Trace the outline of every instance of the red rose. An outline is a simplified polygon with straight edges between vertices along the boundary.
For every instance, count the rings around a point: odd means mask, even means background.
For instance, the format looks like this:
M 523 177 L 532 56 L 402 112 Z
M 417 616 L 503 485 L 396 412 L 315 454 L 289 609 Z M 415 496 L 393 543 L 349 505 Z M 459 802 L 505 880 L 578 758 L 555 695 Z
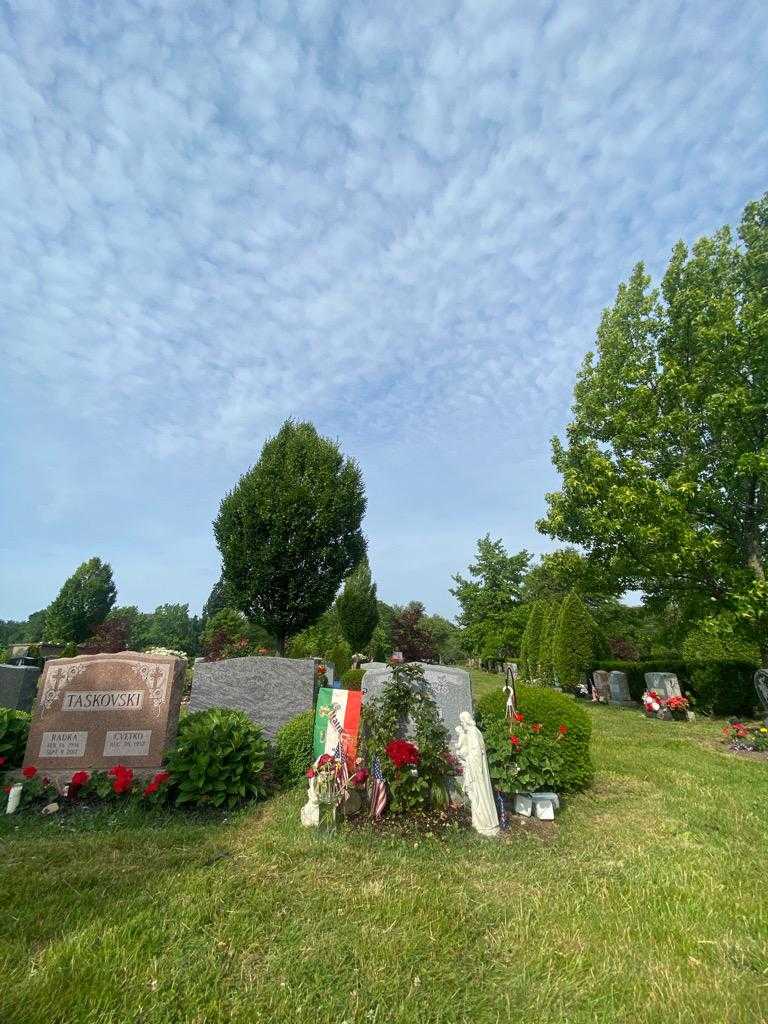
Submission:
M 385 749 L 386 754 L 390 761 L 397 768 L 402 768 L 406 766 L 417 766 L 420 762 L 421 756 L 417 747 L 413 744 L 405 740 L 399 739 L 395 739 L 390 742 Z
M 540 733 L 542 730 L 542 724 L 540 723 L 534 723 L 531 727 L 533 733 Z
M 524 716 L 522 713 L 516 712 L 514 714 L 514 719 L 519 723 L 524 721 Z
M 568 728 L 565 724 L 561 724 L 558 729 L 559 734 L 565 736 L 568 732 Z
M 316 773 L 314 769 L 311 768 L 306 771 L 306 778 L 311 779 L 315 777 Z
M 78 788 L 84 785 L 89 781 L 90 777 L 89 772 L 81 770 L 73 774 L 70 784 L 71 787 Z
M 516 735 L 511 735 L 510 740 L 511 744 L 516 748 L 520 746 L 521 742 L 520 738 Z
M 23 768 L 22 773 L 25 778 L 30 779 L 34 778 L 38 771 L 37 767 L 33 766 L 27 766 Z

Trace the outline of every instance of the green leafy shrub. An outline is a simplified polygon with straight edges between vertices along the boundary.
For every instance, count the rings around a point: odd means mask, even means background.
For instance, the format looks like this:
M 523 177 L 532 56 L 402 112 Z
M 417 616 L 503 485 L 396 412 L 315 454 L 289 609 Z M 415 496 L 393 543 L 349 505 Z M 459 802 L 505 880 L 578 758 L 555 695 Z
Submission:
M 78 654 L 77 646 L 72 642 L 70 640 L 64 647 L 59 657 L 64 658 L 75 658 Z
M 213 708 L 190 714 L 180 721 L 177 741 L 165 760 L 172 777 L 177 805 L 188 804 L 233 807 L 239 803 L 264 796 L 267 788 L 267 746 L 260 729 L 243 712 L 229 709 Z
M 325 660 L 334 666 L 335 674 L 335 678 L 341 679 L 344 675 L 351 667 L 352 651 L 350 646 L 346 641 L 342 640 L 326 651 L 325 656 Z
M 689 694 L 697 711 L 722 716 L 750 717 L 754 713 L 757 700 L 753 682 L 756 664 L 739 660 L 687 661 L 671 658 L 633 662 L 615 661 L 601 661 L 594 664 L 593 669 L 613 670 L 626 672 L 631 697 L 639 702 L 646 688 L 645 672 L 667 671 L 676 674 L 682 691 Z
M 527 723 L 541 723 L 547 734 L 552 735 L 558 732 L 560 725 L 565 725 L 568 731 L 558 745 L 562 761 L 552 787 L 561 793 L 582 790 L 590 785 L 594 776 L 594 768 L 590 754 L 591 722 L 587 712 L 571 697 L 546 688 L 518 685 L 517 690 L 519 710 Z M 483 730 L 490 753 L 490 741 L 496 742 L 498 730 L 491 725 L 495 722 L 506 722 L 506 695 L 500 687 L 477 700 L 475 709 L 478 726 Z M 506 743 L 509 747 L 509 732 L 507 728 Z
M 280 728 L 275 737 L 273 753 L 274 759 L 273 763 L 276 780 L 282 785 L 289 786 L 306 781 L 305 774 L 312 764 L 313 759 L 314 709 L 309 709 L 296 716 Z
M 20 766 L 23 760 L 30 726 L 31 715 L 25 711 L 0 707 L 0 766 L 4 769 L 14 768 Z
M 575 591 L 571 591 L 561 605 L 552 644 L 552 660 L 555 678 L 566 691 L 574 692 L 580 683 L 584 680 L 594 658 L 596 626 L 593 620 L 582 600 Z
M 567 734 L 567 727 L 563 725 L 553 732 L 544 728 L 542 723 L 525 720 L 525 716 L 519 715 L 520 720 L 510 724 L 506 719 L 492 718 L 486 725 L 485 736 L 490 774 L 496 786 L 501 792 L 508 793 L 558 788 L 563 772 L 563 754 L 562 745 Z
M 343 688 L 350 690 L 357 691 L 361 689 L 361 685 L 365 674 L 365 670 L 352 668 L 345 672 L 341 679 Z

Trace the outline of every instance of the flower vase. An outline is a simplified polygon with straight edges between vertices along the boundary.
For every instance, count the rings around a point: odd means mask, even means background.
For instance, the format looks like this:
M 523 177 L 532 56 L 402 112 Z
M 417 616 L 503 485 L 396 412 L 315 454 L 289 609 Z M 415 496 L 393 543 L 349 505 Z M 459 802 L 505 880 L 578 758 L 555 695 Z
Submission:
M 319 800 L 319 807 L 318 831 L 328 833 L 335 833 L 337 824 L 337 812 L 338 806 L 336 801 L 327 801 Z

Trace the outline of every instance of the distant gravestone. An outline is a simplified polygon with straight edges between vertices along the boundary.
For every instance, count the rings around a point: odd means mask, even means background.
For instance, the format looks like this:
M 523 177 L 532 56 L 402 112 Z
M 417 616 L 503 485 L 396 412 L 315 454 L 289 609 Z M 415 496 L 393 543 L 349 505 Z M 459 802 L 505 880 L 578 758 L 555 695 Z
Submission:
M 611 700 L 614 703 L 633 703 L 629 689 L 627 674 L 620 671 L 610 671 L 608 681 Z
M 760 669 L 755 673 L 754 680 L 754 684 L 762 709 L 764 715 L 768 721 L 768 670 L 764 669 Z
M 272 740 L 280 727 L 298 714 L 313 707 L 315 664 L 314 659 L 292 659 L 276 657 L 258 656 L 199 663 L 194 666 L 191 696 L 189 706 L 190 713 L 215 707 L 243 710 L 253 722 L 261 726 L 266 737 Z
M 647 692 L 654 690 L 662 697 L 682 696 L 681 689 L 677 677 L 674 673 L 662 672 L 646 672 L 644 677 Z
M 131 652 L 122 652 L 115 654 L 82 655 L 71 659 L 56 659 L 46 662 L 40 682 L 23 764 L 51 771 L 78 768 L 110 768 L 117 764 L 138 768 L 160 767 L 165 751 L 175 737 L 183 688 L 185 663 L 182 659 Z
M 608 704 L 611 700 L 611 691 L 609 683 L 609 673 L 604 670 L 596 670 L 592 672 L 593 692 L 593 698 Z
M 28 712 L 32 710 L 37 690 L 37 682 L 40 675 L 40 669 L 35 666 L 21 666 L 0 664 L 0 707 L 11 708 Z
M 467 711 L 472 715 L 473 709 L 470 676 L 465 670 L 453 667 L 427 664 L 421 663 L 427 683 L 437 704 L 438 710 L 442 721 L 448 731 L 451 745 L 455 745 L 456 739 L 455 727 L 459 724 L 460 712 Z M 362 682 L 363 703 L 380 695 L 386 683 L 392 677 L 392 669 L 388 666 L 368 668 Z

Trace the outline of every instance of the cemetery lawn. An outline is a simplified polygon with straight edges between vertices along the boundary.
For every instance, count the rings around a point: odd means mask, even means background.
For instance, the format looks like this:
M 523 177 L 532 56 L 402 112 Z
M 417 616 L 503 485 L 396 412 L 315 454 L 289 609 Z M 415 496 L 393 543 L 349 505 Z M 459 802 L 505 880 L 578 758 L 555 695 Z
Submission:
M 366 831 L 325 838 L 299 828 L 300 792 L 287 793 L 235 816 L 189 818 L 177 813 L 122 810 L 29 818 L 0 818 L 1 961 L 0 1020 L 5 1024 L 267 1024 L 408 1024 L 523 1021 L 532 1024 L 754 1022 L 768 1019 L 768 903 L 766 899 L 768 764 L 727 754 L 718 742 L 720 722 L 670 723 L 645 720 L 639 712 L 591 708 L 598 773 L 594 789 L 571 799 L 554 825 L 521 825 L 508 840 L 494 844 L 464 833 L 445 839 L 375 841 Z M 476 675 L 475 692 L 500 681 Z

